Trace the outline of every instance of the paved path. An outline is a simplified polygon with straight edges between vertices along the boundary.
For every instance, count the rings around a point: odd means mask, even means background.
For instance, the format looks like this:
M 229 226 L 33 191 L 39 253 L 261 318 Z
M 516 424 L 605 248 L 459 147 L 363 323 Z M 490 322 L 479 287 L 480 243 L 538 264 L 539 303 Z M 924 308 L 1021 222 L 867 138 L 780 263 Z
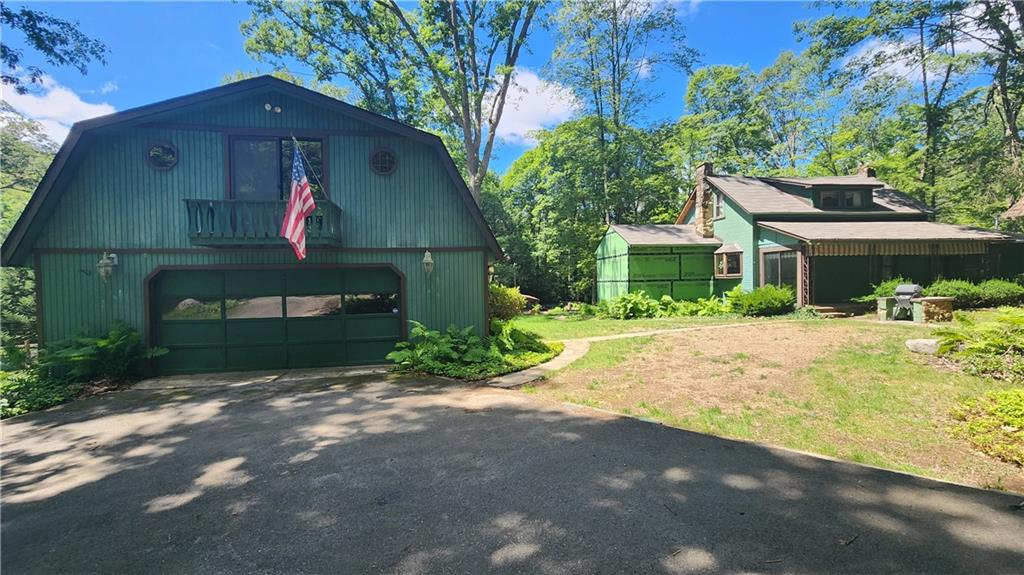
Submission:
M 3 500 L 1 569 L 6 573 L 786 573 L 1019 573 L 1024 561 L 1024 512 L 1014 509 L 1021 497 L 961 487 L 566 407 L 542 404 L 527 395 L 378 373 L 292 375 L 269 382 L 232 386 L 134 390 L 73 403 L 59 409 L 3 423 Z

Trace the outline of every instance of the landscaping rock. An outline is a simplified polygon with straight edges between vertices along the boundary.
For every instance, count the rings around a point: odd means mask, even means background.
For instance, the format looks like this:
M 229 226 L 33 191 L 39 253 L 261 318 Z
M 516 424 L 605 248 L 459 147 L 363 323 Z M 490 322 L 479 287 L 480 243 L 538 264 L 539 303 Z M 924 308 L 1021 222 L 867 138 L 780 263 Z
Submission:
M 912 352 L 917 353 L 931 355 L 936 355 L 938 351 L 938 339 L 910 339 L 905 342 L 906 347 Z

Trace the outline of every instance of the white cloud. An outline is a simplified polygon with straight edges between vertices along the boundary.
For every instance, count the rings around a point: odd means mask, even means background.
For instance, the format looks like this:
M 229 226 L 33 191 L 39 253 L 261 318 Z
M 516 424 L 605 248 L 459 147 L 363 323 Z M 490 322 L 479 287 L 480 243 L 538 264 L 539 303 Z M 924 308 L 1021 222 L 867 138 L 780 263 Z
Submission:
M 99 92 L 102 95 L 115 92 L 119 90 L 119 87 L 117 83 L 112 81 L 107 81 L 100 87 Z
M 497 130 L 497 137 L 514 144 L 531 146 L 536 144 L 536 140 L 531 133 L 554 125 L 569 119 L 580 108 L 581 104 L 572 92 L 562 85 L 542 79 L 534 72 L 524 67 L 517 67 L 513 82 L 509 88 L 503 115 Z
M 637 62 L 637 73 L 639 77 L 645 79 L 650 77 L 653 71 L 653 65 L 648 58 L 643 58 Z
M 689 16 L 694 15 L 697 13 L 702 0 L 690 0 L 682 2 L 680 11 L 683 16 Z
M 59 143 L 65 139 L 72 124 L 78 121 L 115 112 L 115 108 L 107 103 L 94 104 L 83 101 L 80 96 L 70 89 L 58 83 L 52 77 L 44 76 L 40 85 L 26 94 L 18 94 L 14 90 L 6 89 L 3 97 L 12 107 L 28 117 L 40 122 L 50 137 Z

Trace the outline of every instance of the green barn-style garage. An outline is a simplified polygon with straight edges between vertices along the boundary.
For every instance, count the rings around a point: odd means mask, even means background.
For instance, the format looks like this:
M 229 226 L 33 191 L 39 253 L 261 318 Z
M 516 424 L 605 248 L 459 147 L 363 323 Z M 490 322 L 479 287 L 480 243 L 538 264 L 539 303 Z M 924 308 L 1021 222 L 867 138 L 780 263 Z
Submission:
M 407 320 L 417 320 L 433 328 L 473 325 L 482 334 L 487 326 L 487 269 L 501 251 L 478 206 L 439 139 L 435 136 L 266 75 L 76 124 L 2 248 L 4 265 L 35 267 L 39 330 L 44 343 L 83 333 L 99 333 L 121 320 L 143 333 L 148 343 L 170 348 L 157 367 L 163 373 L 175 373 L 376 363 L 408 332 Z M 319 209 L 306 222 L 308 257 L 301 262 L 278 234 L 288 189 L 293 146 L 299 144 Z

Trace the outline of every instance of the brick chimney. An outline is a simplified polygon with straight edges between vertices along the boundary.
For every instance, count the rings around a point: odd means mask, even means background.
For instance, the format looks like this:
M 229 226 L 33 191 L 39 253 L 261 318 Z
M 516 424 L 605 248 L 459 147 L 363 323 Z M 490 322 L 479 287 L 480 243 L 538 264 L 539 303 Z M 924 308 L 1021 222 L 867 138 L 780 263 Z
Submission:
M 712 162 L 704 162 L 696 167 L 695 210 L 694 224 L 696 232 L 703 238 L 714 238 L 713 211 L 713 194 L 707 177 L 714 175 Z
M 875 169 L 867 165 L 863 165 L 858 168 L 858 175 L 863 177 L 870 178 L 874 178 L 876 175 Z

